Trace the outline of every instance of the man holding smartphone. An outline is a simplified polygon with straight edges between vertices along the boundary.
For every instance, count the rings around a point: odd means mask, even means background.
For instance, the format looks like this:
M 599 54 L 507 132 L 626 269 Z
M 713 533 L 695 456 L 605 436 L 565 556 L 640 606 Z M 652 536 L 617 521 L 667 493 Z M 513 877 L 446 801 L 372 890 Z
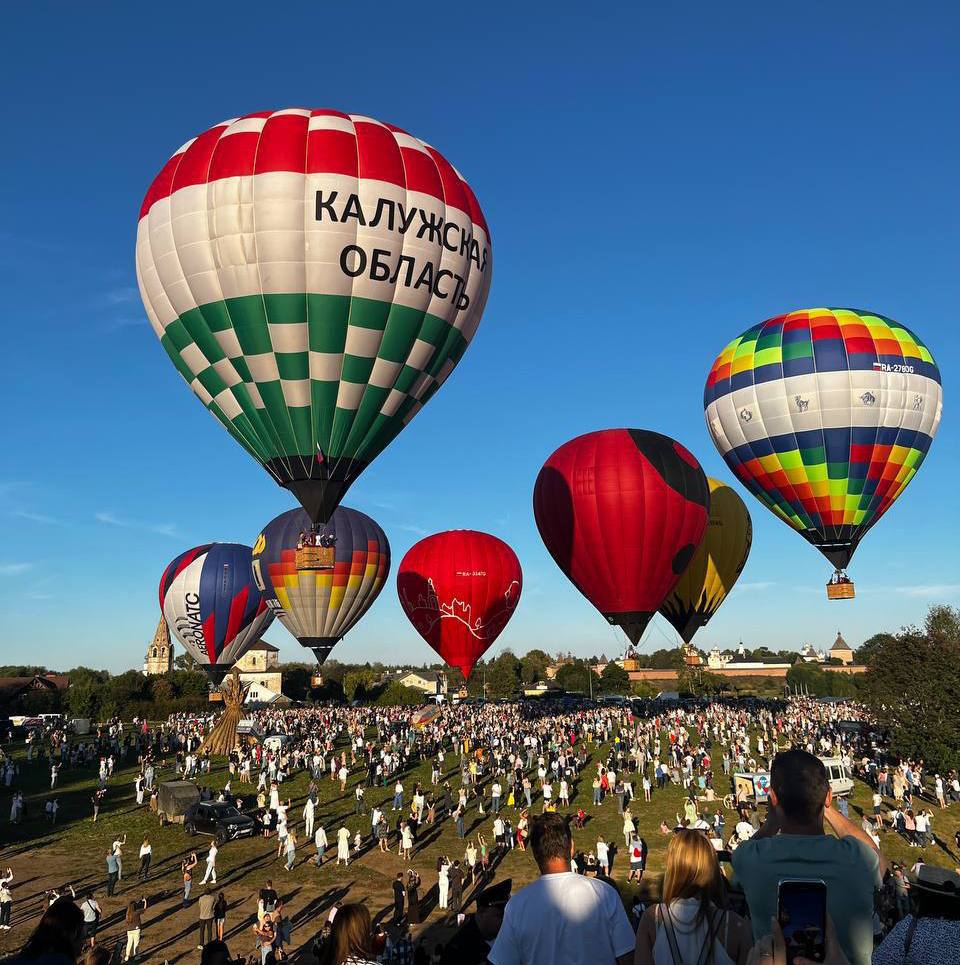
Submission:
M 769 932 L 771 918 L 777 914 L 778 885 L 784 879 L 820 879 L 826 883 L 828 912 L 836 926 L 838 941 L 853 965 L 870 965 L 873 943 L 874 890 L 880 886 L 886 862 L 868 835 L 834 808 L 826 770 L 819 759 L 803 750 L 791 750 L 777 754 L 771 766 L 769 808 L 766 822 L 751 839 L 742 843 L 731 856 L 736 878 L 744 890 L 751 913 L 755 940 Z M 825 834 L 825 822 L 833 834 Z

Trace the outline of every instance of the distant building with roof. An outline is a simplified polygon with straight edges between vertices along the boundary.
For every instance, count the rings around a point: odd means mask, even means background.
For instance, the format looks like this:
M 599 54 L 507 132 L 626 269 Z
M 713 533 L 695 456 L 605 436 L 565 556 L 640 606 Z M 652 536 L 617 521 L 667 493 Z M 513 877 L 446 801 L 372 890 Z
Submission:
M 148 676 L 169 674 L 173 668 L 173 650 L 165 617 L 161 616 L 152 640 L 147 649 L 144 662 L 143 673 Z
M 822 650 L 817 650 L 809 643 L 800 648 L 799 654 L 801 661 L 809 663 L 825 663 L 827 657 Z
M 402 671 L 392 678 L 402 686 L 418 690 L 428 695 L 446 694 L 448 690 L 448 681 L 447 674 L 441 670 L 411 670 Z
M 848 665 L 853 663 L 854 657 L 853 652 L 842 636 L 839 630 L 837 636 L 829 651 L 829 657 L 840 660 L 841 664 Z
M 279 667 L 279 649 L 262 639 L 248 649 L 233 667 L 238 671 L 241 683 L 258 695 L 257 703 L 273 703 L 268 694 L 277 697 L 282 695 L 283 674 Z M 248 694 L 248 701 L 252 702 Z
M 65 693 L 69 686 L 69 677 L 66 675 L 51 673 L 27 676 L 0 677 L 0 706 L 13 709 L 25 695 L 32 692 Z

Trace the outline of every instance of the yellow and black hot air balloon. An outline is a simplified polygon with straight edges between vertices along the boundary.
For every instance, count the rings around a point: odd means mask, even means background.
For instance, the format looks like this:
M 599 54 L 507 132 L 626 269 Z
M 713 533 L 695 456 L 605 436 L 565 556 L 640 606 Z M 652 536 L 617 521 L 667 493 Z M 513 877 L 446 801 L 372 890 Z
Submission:
M 731 487 L 713 478 L 708 478 L 710 493 L 709 521 L 703 541 L 671 594 L 658 610 L 677 631 L 685 643 L 689 643 L 700 628 L 706 625 L 728 595 L 745 565 L 752 543 L 752 525 L 749 513 L 743 501 Z

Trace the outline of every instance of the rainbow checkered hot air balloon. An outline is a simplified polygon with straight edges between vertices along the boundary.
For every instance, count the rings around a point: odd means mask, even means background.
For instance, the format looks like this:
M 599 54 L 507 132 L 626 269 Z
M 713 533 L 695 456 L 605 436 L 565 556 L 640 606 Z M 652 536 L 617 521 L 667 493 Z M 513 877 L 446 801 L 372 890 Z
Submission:
M 168 160 L 146 192 L 137 229 L 136 264 L 139 287 L 148 318 L 168 355 L 191 389 L 241 446 L 298 499 L 315 523 L 327 521 L 352 482 L 422 408 L 456 367 L 477 329 L 489 290 L 492 267 L 490 236 L 480 206 L 466 181 L 437 150 L 398 128 L 366 117 L 334 111 L 296 108 L 255 113 L 223 122 L 187 142 Z
M 734 474 L 761 502 L 814 545 L 837 569 L 836 580 L 846 580 L 842 573 L 864 535 L 884 515 L 916 473 L 927 454 L 942 417 L 941 374 L 928 348 L 911 330 L 891 319 L 868 311 L 839 308 L 815 308 L 778 315 L 752 327 L 728 344 L 713 364 L 704 392 L 705 418 L 714 443 Z

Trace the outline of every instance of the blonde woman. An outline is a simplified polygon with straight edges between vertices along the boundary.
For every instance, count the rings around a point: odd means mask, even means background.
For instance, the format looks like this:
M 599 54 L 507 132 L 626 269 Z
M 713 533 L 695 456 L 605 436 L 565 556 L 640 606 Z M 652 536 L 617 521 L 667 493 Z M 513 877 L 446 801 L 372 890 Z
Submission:
M 714 965 L 745 965 L 753 942 L 750 928 L 742 918 L 727 910 L 721 871 L 717 857 L 707 837 L 699 831 L 684 829 L 674 833 L 668 846 L 661 903 L 646 909 L 638 929 L 634 965 L 670 965 L 678 961 L 710 961 Z

